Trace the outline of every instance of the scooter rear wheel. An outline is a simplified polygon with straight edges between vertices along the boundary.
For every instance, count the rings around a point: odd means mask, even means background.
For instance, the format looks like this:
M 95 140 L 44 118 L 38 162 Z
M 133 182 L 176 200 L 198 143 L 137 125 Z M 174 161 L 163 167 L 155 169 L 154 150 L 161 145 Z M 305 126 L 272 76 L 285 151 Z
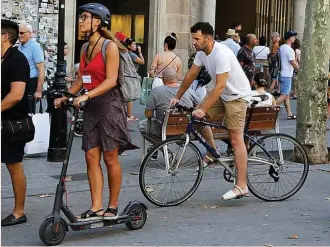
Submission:
M 66 235 L 67 227 L 66 223 L 62 218 L 59 224 L 57 233 L 55 234 L 53 234 L 53 222 L 54 218 L 49 218 L 45 220 L 44 220 L 39 229 L 39 236 L 42 242 L 47 245 L 49 246 L 56 245 L 60 244 L 62 242 Z
M 147 218 L 147 213 L 145 207 L 141 205 L 134 205 L 129 209 L 128 216 L 129 217 L 131 218 L 131 221 L 127 222 L 126 225 L 130 230 L 135 230 L 140 229 L 145 225 Z

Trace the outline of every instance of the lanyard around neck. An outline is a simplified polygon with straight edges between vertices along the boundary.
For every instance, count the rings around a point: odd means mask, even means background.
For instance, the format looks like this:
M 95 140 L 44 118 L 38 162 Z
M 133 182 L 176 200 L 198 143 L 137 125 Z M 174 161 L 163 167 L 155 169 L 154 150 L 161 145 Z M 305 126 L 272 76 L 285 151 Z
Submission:
M 93 52 L 94 52 L 94 50 L 98 43 L 101 37 L 102 36 L 100 36 L 92 49 L 91 53 L 90 54 L 88 58 L 89 43 L 86 50 L 86 52 L 85 67 L 86 67 L 91 60 Z M 87 62 L 88 60 L 88 64 Z

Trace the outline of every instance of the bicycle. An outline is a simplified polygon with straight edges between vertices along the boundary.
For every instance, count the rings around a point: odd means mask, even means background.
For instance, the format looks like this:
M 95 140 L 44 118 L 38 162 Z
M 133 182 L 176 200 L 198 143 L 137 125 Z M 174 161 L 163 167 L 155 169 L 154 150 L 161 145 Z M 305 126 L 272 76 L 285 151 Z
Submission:
M 178 105 L 177 109 L 169 109 L 166 111 L 188 111 L 187 117 L 189 121 L 185 135 L 168 138 L 151 148 L 142 163 L 139 174 L 139 180 L 140 188 L 144 196 L 152 203 L 158 206 L 173 206 L 178 205 L 190 198 L 197 189 L 202 179 L 204 169 L 201 152 L 195 144 L 190 139 L 191 135 L 205 147 L 212 155 L 215 159 L 215 162 L 224 168 L 223 175 L 226 181 L 235 183 L 236 175 L 236 168 L 234 162 L 233 151 L 229 144 L 227 150 L 221 153 L 211 147 L 194 127 L 194 125 L 201 126 L 209 126 L 213 128 L 227 129 L 225 126 L 208 122 L 204 120 L 195 119 L 192 115 L 192 109 L 187 109 Z M 251 136 L 248 131 L 249 126 L 255 106 L 259 102 L 268 99 L 262 96 L 258 96 L 259 100 L 255 99 L 251 105 L 251 109 L 247 119 L 244 131 L 244 138 L 249 147 L 248 150 L 248 169 L 247 180 L 249 191 L 256 197 L 265 201 L 281 201 L 289 198 L 298 192 L 303 185 L 307 177 L 309 168 L 307 153 L 301 144 L 293 137 L 285 134 L 277 133 L 266 135 L 260 138 L 255 135 Z M 284 187 L 286 181 L 292 188 Z M 299 175 L 293 175 L 289 178 L 296 170 Z M 179 184 L 178 188 L 175 188 L 174 184 Z M 286 172 L 287 168 L 294 169 Z

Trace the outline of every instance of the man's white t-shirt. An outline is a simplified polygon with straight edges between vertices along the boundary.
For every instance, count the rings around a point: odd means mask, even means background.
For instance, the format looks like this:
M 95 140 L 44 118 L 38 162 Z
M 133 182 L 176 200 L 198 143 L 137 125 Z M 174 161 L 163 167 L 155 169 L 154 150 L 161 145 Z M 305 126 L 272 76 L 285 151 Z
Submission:
M 215 42 L 212 52 L 208 56 L 202 51 L 197 52 L 194 62 L 194 64 L 200 67 L 204 65 L 212 79 L 212 81 L 206 85 L 208 93 L 213 90 L 216 84 L 216 75 L 226 73 L 228 72 L 229 76 L 227 81 L 226 86 L 221 96 L 223 100 L 227 101 L 231 101 L 240 98 L 242 98 L 249 102 L 251 94 L 251 87 L 249 82 L 242 68 L 232 50 L 225 45 Z
M 293 77 L 294 69 L 290 61 L 295 61 L 295 54 L 293 49 L 287 44 L 283 44 L 280 48 L 281 66 L 281 76 L 284 77 Z

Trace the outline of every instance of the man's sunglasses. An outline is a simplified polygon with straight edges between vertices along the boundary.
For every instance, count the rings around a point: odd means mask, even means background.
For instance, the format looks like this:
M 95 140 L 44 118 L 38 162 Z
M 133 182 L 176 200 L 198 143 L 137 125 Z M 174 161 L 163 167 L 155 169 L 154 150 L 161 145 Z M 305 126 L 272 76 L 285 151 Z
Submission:
M 19 35 L 25 35 L 23 34 L 28 33 L 28 31 L 24 32 L 19 32 Z

